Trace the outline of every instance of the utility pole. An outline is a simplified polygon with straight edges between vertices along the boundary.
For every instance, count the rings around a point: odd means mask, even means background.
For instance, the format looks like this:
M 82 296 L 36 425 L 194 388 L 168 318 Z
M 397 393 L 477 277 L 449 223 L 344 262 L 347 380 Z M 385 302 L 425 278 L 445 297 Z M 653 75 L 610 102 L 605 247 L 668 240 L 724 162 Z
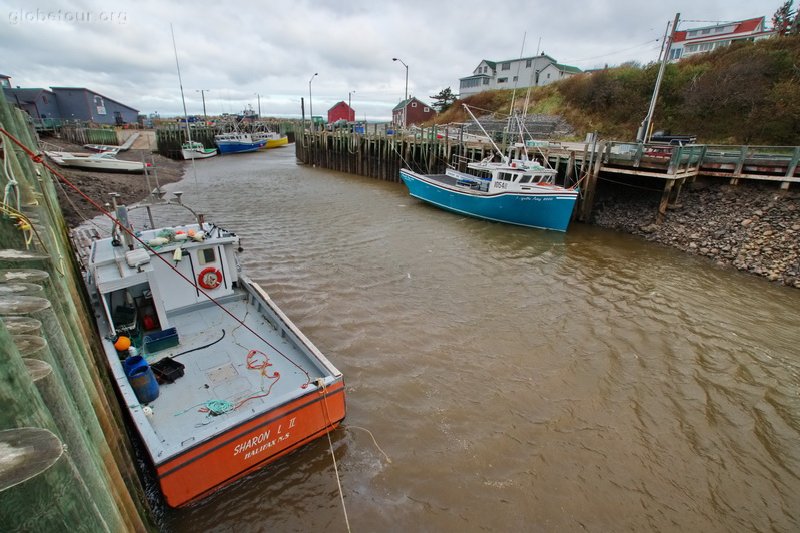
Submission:
M 664 48 L 663 56 L 649 108 L 647 114 L 641 124 L 637 133 L 637 142 L 648 142 L 650 135 L 650 130 L 655 106 L 666 65 L 669 59 L 669 50 L 679 21 L 680 13 L 676 13 L 669 36 L 663 44 Z

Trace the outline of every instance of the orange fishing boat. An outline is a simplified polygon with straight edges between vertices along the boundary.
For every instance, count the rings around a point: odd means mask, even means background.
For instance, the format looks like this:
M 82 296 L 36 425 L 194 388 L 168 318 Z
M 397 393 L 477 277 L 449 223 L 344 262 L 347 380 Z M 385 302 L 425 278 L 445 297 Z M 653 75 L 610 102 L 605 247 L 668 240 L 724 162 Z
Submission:
M 343 375 L 288 318 L 262 288 L 242 273 L 237 255 L 241 250 L 238 236 L 195 215 L 191 224 L 133 232 L 134 209 L 145 208 L 152 222 L 152 208 L 162 205 L 185 207 L 179 197 L 166 201 L 160 193 L 137 207 L 114 206 L 117 222 L 113 236 L 95 241 L 88 256 L 87 281 L 113 380 L 151 460 L 167 505 L 177 507 L 193 502 L 268 464 L 336 428 L 346 415 Z

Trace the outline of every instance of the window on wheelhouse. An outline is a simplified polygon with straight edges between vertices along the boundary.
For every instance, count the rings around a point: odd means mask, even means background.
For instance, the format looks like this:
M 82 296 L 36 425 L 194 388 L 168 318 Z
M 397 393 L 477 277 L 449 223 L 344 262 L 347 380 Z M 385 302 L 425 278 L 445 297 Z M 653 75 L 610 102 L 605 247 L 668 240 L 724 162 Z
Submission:
M 532 177 L 531 175 L 526 174 L 525 176 L 524 174 L 520 180 L 520 182 L 521 184 L 528 183 L 531 181 Z
M 206 248 L 198 251 L 198 257 L 200 264 L 204 264 L 213 263 L 216 261 L 216 256 L 214 248 Z
M 512 174 L 504 172 L 501 172 L 499 175 L 500 180 L 505 181 L 513 181 L 514 176 Z

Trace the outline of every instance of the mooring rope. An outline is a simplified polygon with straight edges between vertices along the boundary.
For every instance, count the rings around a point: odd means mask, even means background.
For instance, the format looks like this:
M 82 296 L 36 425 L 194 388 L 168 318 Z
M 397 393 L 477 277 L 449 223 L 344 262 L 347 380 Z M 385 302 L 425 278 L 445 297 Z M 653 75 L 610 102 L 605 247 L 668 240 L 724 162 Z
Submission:
M 340 498 L 340 500 L 348 533 L 351 531 L 350 525 L 344 498 L 342 486 L 332 442 L 330 435 L 331 431 L 327 431 L 326 434 L 328 440 L 330 453 L 332 460 Z M 323 413 L 326 422 L 326 426 L 331 426 L 332 424 L 329 413 L 329 410 L 327 402 L 327 388 L 325 385 L 323 380 L 319 380 L 319 385 L 321 388 L 321 394 L 323 394 Z

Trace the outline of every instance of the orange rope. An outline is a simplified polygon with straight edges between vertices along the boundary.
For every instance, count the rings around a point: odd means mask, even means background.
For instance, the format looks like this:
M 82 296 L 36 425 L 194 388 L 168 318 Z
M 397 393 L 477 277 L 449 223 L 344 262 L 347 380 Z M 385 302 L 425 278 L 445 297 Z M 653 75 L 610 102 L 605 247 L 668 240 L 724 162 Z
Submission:
M 304 389 L 310 384 L 311 380 L 309 373 L 298 364 L 293 361 L 258 333 L 234 315 L 203 289 L 182 273 L 167 259 L 163 257 L 128 228 L 121 224 L 118 220 L 99 204 L 82 191 L 62 174 L 44 161 L 42 155 L 35 153 L 4 128 L 0 127 L 0 131 L 27 154 L 34 163 L 40 163 L 61 181 L 93 206 L 104 216 L 108 218 L 116 225 L 157 257 L 179 276 L 187 282 L 205 297 L 273 350 L 305 374 L 307 382 L 300 387 Z

